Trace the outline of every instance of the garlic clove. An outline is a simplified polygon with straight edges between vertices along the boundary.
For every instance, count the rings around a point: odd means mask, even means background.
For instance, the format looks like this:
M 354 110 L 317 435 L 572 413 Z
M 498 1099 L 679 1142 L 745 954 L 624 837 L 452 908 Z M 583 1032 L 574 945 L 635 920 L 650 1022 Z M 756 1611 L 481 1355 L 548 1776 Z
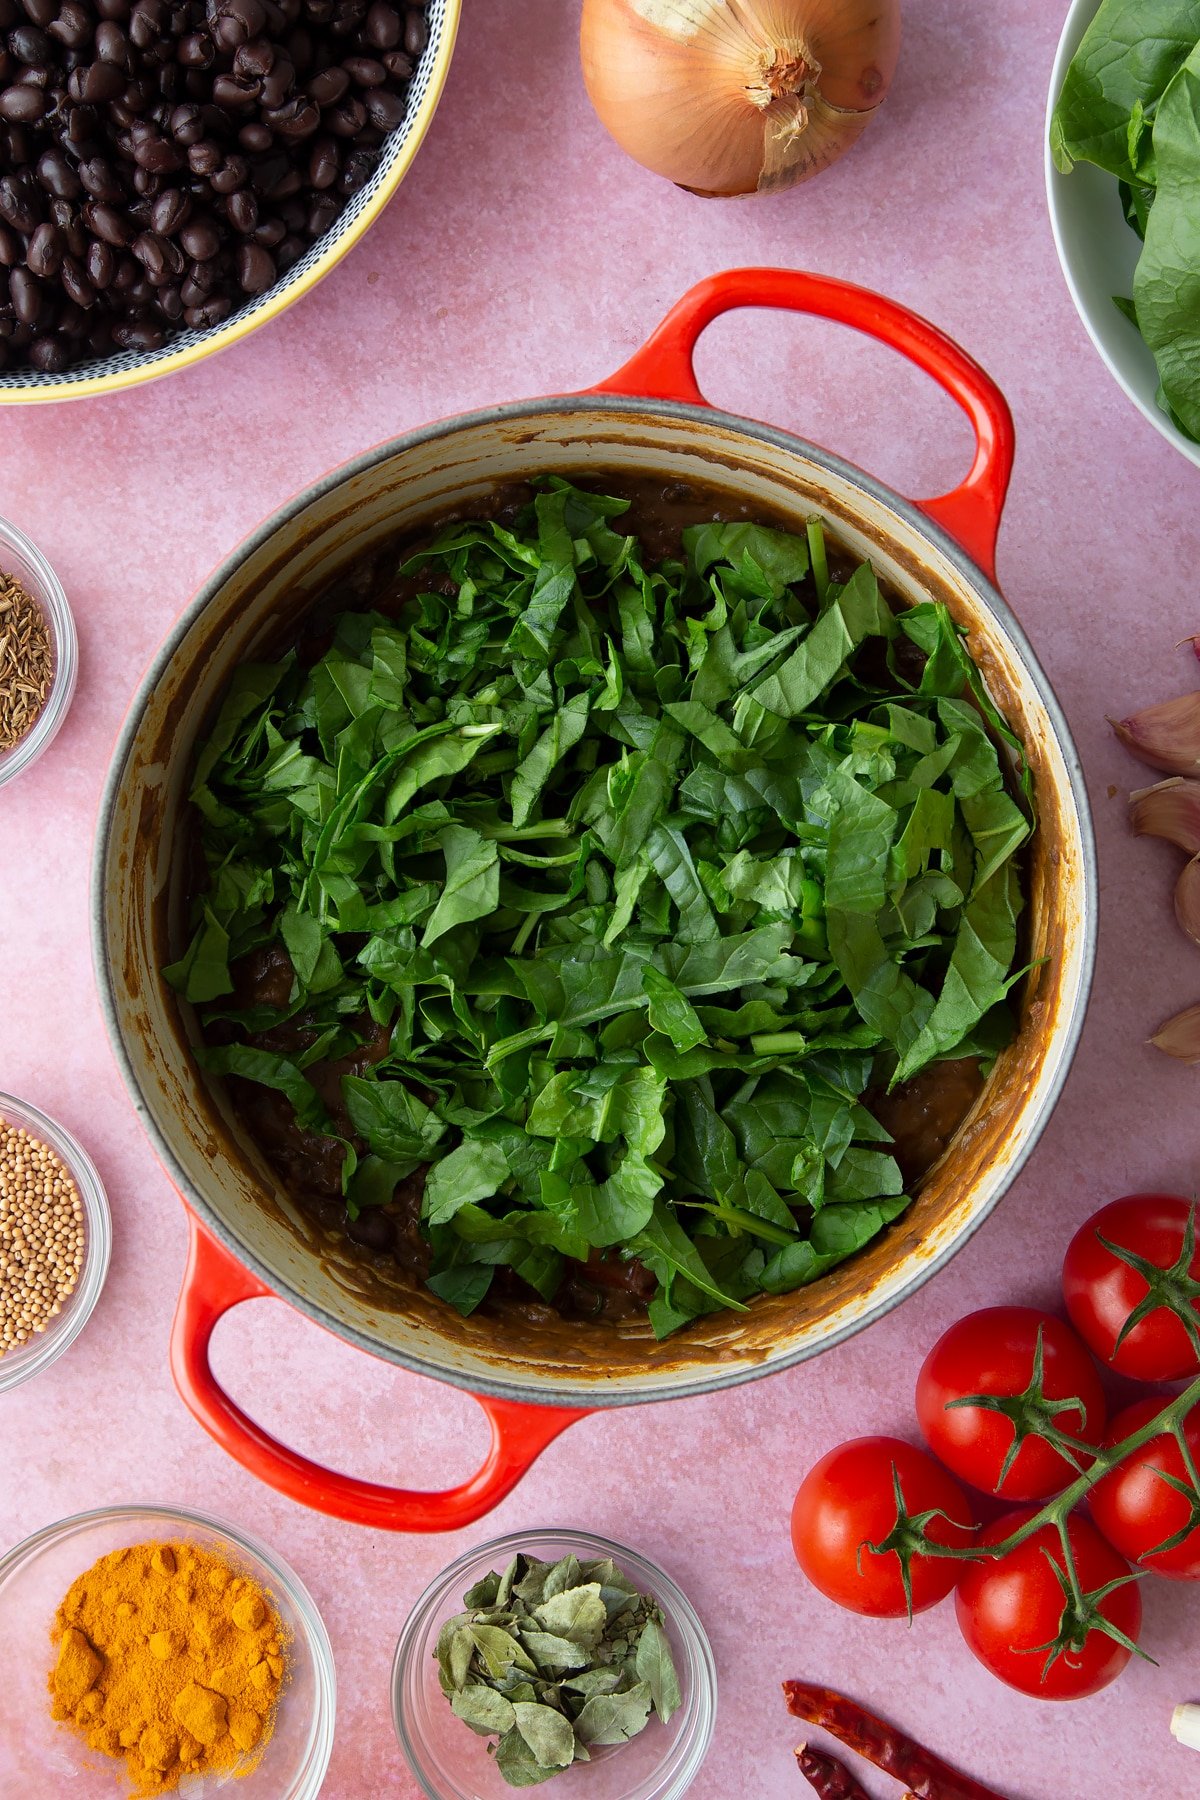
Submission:
M 1153 705 L 1123 720 L 1109 720 L 1116 734 L 1129 750 L 1143 762 L 1172 774 L 1186 775 L 1200 773 L 1200 690 Z
M 1130 823 L 1135 834 L 1161 838 L 1174 844 L 1191 856 L 1200 855 L 1200 781 L 1176 776 L 1130 794 L 1129 807 Z
M 1194 1749 L 1200 1749 L 1200 1705 L 1185 1703 L 1175 1706 L 1170 1723 L 1171 1733 L 1181 1744 Z
M 1187 1009 L 1166 1022 L 1150 1040 L 1153 1045 L 1174 1058 L 1192 1064 L 1200 1062 L 1200 1003 Z
M 1200 945 L 1200 858 L 1194 858 L 1184 869 L 1176 885 L 1174 899 L 1177 920 L 1182 930 L 1196 943 Z

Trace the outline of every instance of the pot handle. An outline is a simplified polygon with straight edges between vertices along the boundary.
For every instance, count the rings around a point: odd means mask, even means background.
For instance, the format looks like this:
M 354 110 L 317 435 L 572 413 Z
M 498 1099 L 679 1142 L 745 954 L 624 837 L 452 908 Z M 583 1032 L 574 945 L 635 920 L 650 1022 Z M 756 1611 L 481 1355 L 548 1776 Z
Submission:
M 915 502 L 922 512 L 948 532 L 994 583 L 996 541 L 1014 456 L 1014 426 L 1005 397 L 984 370 L 938 327 L 894 301 L 836 278 L 792 270 L 762 267 L 725 271 L 700 282 L 680 299 L 642 347 L 616 373 L 587 392 L 658 398 L 708 406 L 696 380 L 692 356 L 703 329 L 725 312 L 741 307 L 768 307 L 812 314 L 846 324 L 891 346 L 933 377 L 967 414 L 976 435 L 974 463 L 962 484 L 947 494 Z
M 190 1241 L 188 1259 L 172 1328 L 170 1359 L 175 1383 L 188 1409 L 220 1446 L 260 1480 L 299 1503 L 348 1522 L 394 1531 L 441 1532 L 466 1526 L 491 1510 L 513 1489 L 539 1455 L 569 1425 L 588 1414 L 583 1410 L 531 1405 L 475 1395 L 492 1429 L 489 1450 L 479 1470 L 459 1486 L 441 1491 L 407 1490 L 369 1482 L 326 1468 L 278 1442 L 235 1404 L 217 1383 L 207 1354 L 214 1326 L 227 1310 L 250 1299 L 277 1296 L 206 1230 L 189 1210 Z

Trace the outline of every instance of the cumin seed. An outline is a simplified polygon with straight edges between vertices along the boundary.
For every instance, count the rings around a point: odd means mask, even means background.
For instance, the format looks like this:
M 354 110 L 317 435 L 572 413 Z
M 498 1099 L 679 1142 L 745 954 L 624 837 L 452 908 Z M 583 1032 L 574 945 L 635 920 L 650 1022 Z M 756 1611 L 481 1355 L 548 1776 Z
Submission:
M 46 701 L 54 675 L 54 654 L 47 621 L 41 607 L 13 576 L 0 572 L 0 616 L 4 621 L 4 631 L 0 638 L 0 752 L 12 749 L 34 724 Z

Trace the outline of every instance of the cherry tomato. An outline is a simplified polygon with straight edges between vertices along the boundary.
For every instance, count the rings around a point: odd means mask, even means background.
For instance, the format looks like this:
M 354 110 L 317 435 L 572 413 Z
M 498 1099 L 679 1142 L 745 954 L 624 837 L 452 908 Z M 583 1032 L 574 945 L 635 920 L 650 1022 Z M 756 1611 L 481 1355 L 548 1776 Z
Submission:
M 1047 1667 L 1050 1647 L 1059 1636 L 1067 1603 L 1062 1545 L 1057 1529 L 1048 1524 L 1000 1560 L 966 1564 L 956 1594 L 956 1613 L 963 1637 L 977 1659 L 1003 1682 L 1023 1693 L 1054 1701 L 1093 1695 L 1113 1681 L 1127 1663 L 1132 1652 L 1100 1630 L 1087 1630 L 1082 1642 L 1070 1642 Z M 1068 1521 L 1069 1541 L 1082 1592 L 1086 1595 L 1130 1573 L 1128 1565 L 1082 1515 L 1072 1514 Z M 1098 1602 L 1100 1613 L 1135 1643 L 1141 1625 L 1141 1600 L 1132 1580 Z M 987 1526 L 977 1540 L 980 1546 L 999 1543 L 1034 1515 L 1033 1508 L 1019 1508 Z
M 1181 1261 L 1185 1234 L 1193 1208 L 1189 1199 L 1163 1194 L 1139 1194 L 1118 1199 L 1100 1210 L 1080 1229 L 1067 1249 L 1063 1271 L 1064 1299 L 1073 1324 L 1095 1354 L 1120 1373 L 1145 1381 L 1170 1381 L 1200 1374 L 1200 1356 L 1182 1321 L 1167 1307 L 1159 1304 L 1134 1326 L 1117 1349 L 1117 1340 L 1129 1316 L 1151 1291 L 1147 1277 L 1102 1245 L 1101 1237 L 1162 1271 L 1170 1271 Z M 1197 1245 L 1186 1269 L 1179 1270 L 1168 1282 L 1180 1304 L 1191 1307 L 1200 1325 L 1200 1251 Z
M 1196 1516 L 1187 1498 L 1161 1477 L 1160 1472 L 1186 1482 L 1188 1475 L 1177 1441 L 1169 1434 L 1154 1438 L 1098 1482 L 1088 1497 L 1093 1519 L 1107 1540 L 1125 1557 L 1158 1575 L 1177 1580 L 1200 1580 L 1200 1520 L 1177 1547 L 1157 1555 L 1151 1554 L 1157 1546 L 1188 1525 Z M 1148 1398 L 1132 1404 L 1112 1420 L 1107 1442 L 1117 1444 L 1161 1412 L 1164 1401 Z M 1184 1435 L 1195 1467 L 1200 1471 L 1200 1405 L 1189 1412 L 1184 1422 Z
M 1013 1500 L 1040 1499 L 1066 1487 L 1093 1458 L 1082 1453 L 1074 1463 L 1042 1437 L 1026 1436 L 1002 1481 L 1004 1465 L 1018 1435 L 1042 1422 L 1096 1447 L 1104 1430 L 1107 1408 L 1096 1367 L 1084 1345 L 1070 1327 L 1052 1315 L 1031 1308 L 1008 1306 L 982 1310 L 957 1322 L 934 1344 L 919 1373 L 915 1403 L 920 1427 L 931 1450 L 956 1475 L 980 1489 Z M 1041 1392 L 1050 1403 L 1074 1398 L 1082 1403 L 1059 1413 L 1030 1399 L 1007 1412 L 948 1404 L 978 1393 L 1017 1402 L 1031 1388 L 1040 1333 L 1042 1346 Z
M 932 1509 L 950 1516 L 931 1519 L 925 1529 L 932 1540 L 949 1545 L 969 1544 L 975 1530 L 971 1506 L 958 1484 L 920 1449 L 892 1437 L 873 1436 L 852 1440 L 831 1451 L 815 1465 L 802 1482 L 793 1507 L 791 1526 L 795 1556 L 806 1577 L 826 1596 L 849 1610 L 877 1617 L 904 1617 L 908 1611 L 900 1555 L 893 1548 L 879 1555 L 862 1546 L 886 1540 L 898 1520 L 893 1474 L 898 1477 L 906 1511 L 912 1516 Z M 925 1610 L 945 1598 L 954 1587 L 962 1565 L 956 1561 L 914 1554 L 910 1565 L 913 1613 Z

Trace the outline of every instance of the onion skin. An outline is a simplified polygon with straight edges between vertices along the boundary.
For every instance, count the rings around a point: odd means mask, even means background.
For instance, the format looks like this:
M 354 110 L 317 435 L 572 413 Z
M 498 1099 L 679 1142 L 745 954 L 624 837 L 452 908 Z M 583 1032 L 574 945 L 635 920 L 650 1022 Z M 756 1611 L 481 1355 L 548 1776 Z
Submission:
M 1181 928 L 1192 941 L 1200 945 L 1200 856 L 1188 863 L 1179 878 L 1174 892 L 1174 903 L 1177 921 Z
M 833 163 L 861 136 L 890 87 L 899 52 L 899 0 L 583 0 L 581 50 L 586 89 L 601 120 L 621 147 L 643 166 L 706 198 L 777 190 L 811 178 Z

